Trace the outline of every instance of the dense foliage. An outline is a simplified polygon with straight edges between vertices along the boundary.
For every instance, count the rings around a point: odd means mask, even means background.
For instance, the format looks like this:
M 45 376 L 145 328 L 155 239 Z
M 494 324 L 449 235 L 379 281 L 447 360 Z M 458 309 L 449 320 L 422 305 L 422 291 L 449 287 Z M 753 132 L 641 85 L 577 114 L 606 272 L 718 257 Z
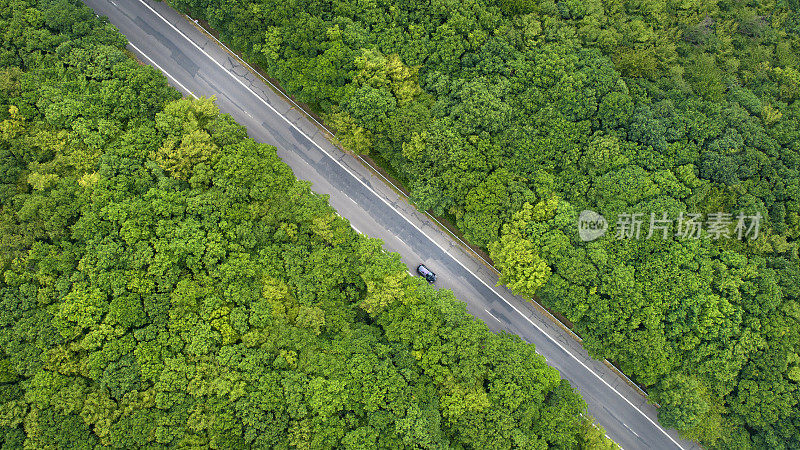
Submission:
M 608 357 L 647 388 L 661 407 L 660 421 L 711 447 L 780 449 L 800 446 L 800 263 L 797 258 L 800 229 L 800 23 L 797 0 L 734 1 L 601 0 L 434 0 L 427 2 L 328 0 L 169 0 L 178 7 L 209 22 L 228 41 L 279 80 L 288 91 L 323 114 L 344 145 L 385 162 L 405 182 L 419 206 L 451 217 L 473 243 L 487 248 L 503 273 L 503 280 L 517 292 L 540 300 L 570 319 L 593 355 Z M 763 214 L 759 239 L 660 239 L 618 240 L 610 236 L 587 244 L 577 239 L 576 212 L 592 208 L 613 222 L 623 213 L 658 214 L 741 212 Z
M 585 403 L 530 346 L 513 335 L 496 335 L 466 313 L 463 303 L 409 275 L 397 255 L 384 252 L 378 241 L 360 236 L 276 156 L 275 148 L 249 140 L 244 129 L 206 100 L 183 100 L 154 68 L 140 66 L 124 49 L 125 39 L 109 24 L 75 2 L 1 1 L 0 115 L 0 448 L 81 448 L 114 447 L 249 448 L 586 448 L 607 445 L 602 432 L 581 417 Z

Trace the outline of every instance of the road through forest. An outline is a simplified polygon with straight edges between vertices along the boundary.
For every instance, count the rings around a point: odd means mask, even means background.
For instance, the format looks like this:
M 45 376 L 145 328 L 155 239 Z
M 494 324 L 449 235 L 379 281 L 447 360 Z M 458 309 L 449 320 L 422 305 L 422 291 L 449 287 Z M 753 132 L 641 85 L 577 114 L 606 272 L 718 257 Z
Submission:
M 328 195 L 330 203 L 359 232 L 383 240 L 386 250 L 397 252 L 413 274 L 417 264 L 423 263 L 439 275 L 435 286 L 452 290 L 458 298 L 466 303 L 469 312 L 486 323 L 495 332 L 506 331 L 536 345 L 537 352 L 581 393 L 588 405 L 588 412 L 607 432 L 608 436 L 627 450 L 646 448 L 658 449 L 699 448 L 696 444 L 680 439 L 674 430 L 666 430 L 657 424 L 657 409 L 646 402 L 645 397 L 603 362 L 590 357 L 575 338 L 543 312 L 503 287 L 496 287 L 498 276 L 475 255 L 443 230 L 426 215 L 418 211 L 358 159 L 340 150 L 327 138 L 327 134 L 288 100 L 266 85 L 261 79 L 188 19 L 164 3 L 145 0 L 83 0 L 101 16 L 106 16 L 130 40 L 129 48 L 139 59 L 163 72 L 173 86 L 189 97 L 216 96 L 218 107 L 248 129 L 249 136 L 257 141 L 273 145 L 298 178 L 311 182 L 313 191 Z

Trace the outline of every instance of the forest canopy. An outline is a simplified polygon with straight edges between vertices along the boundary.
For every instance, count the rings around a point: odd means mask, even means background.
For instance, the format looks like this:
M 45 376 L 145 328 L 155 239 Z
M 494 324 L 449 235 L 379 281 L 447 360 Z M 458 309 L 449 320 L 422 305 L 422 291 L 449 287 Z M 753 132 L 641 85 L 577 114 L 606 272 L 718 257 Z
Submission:
M 125 49 L 126 41 L 113 26 L 76 1 L 17 0 L 0 8 L 0 274 L 0 448 L 251 448 L 600 448 L 608 443 L 583 415 L 585 402 L 531 346 L 514 335 L 495 334 L 466 312 L 464 303 L 408 274 L 398 255 L 384 252 L 379 241 L 359 235 L 277 157 L 275 148 L 249 139 L 244 128 L 218 111 L 212 99 L 184 100 L 155 69 L 139 64 Z
M 472 243 L 488 250 L 510 288 L 562 314 L 582 337 L 591 354 L 611 360 L 649 391 L 652 400 L 660 405 L 660 422 L 712 448 L 797 448 L 800 444 L 800 261 L 797 256 L 800 233 L 800 23 L 797 0 L 733 1 L 625 0 L 621 1 L 445 0 L 414 2 L 331 0 L 244 0 L 233 3 L 220 0 L 169 0 L 175 7 L 206 21 L 249 60 L 260 65 L 290 93 L 322 114 L 346 148 L 369 155 L 401 178 L 418 206 L 451 219 Z M 697 239 L 683 239 L 670 232 L 665 239 L 614 239 L 612 235 L 585 243 L 577 235 L 577 217 L 581 210 L 593 210 L 614 224 L 621 215 L 740 214 L 762 217 L 759 236 L 752 239 L 716 239 L 706 231 Z

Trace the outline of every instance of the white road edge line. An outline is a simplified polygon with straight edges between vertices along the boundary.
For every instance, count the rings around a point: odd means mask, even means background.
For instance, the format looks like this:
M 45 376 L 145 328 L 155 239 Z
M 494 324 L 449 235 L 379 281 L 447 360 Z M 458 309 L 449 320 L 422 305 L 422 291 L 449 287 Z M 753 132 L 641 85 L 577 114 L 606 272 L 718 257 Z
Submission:
M 242 81 L 206 52 L 180 30 L 167 20 L 143 0 L 137 0 L 157 16 L 208 58 L 221 69 L 227 73 L 236 81 L 262 103 L 283 119 L 289 126 L 295 129 L 310 142 L 339 165 L 343 169 L 372 193 L 383 201 L 388 206 L 413 227 L 425 235 L 424 231 L 420 229 L 385 199 L 378 194 L 345 166 L 326 151 L 303 131 L 280 113 Z M 512 304 L 503 297 L 434 240 L 428 237 L 437 247 L 459 264 L 462 268 L 470 273 L 480 282 L 532 325 L 577 362 L 620 397 L 660 431 L 681 450 L 686 450 L 676 441 L 660 426 L 612 386 L 564 347 Z
M 620 450 L 624 450 L 624 448 L 619 444 L 614 441 L 612 441 L 614 440 L 607 435 L 609 434 L 605 434 L 605 437 L 616 445 L 619 449 Z
M 175 83 L 182 89 L 194 98 L 199 99 L 192 91 L 187 88 L 174 77 L 167 72 L 148 56 L 131 42 L 128 42 L 130 46 L 145 58 L 158 69 L 166 75 Z M 116 4 L 113 5 L 117 6 Z

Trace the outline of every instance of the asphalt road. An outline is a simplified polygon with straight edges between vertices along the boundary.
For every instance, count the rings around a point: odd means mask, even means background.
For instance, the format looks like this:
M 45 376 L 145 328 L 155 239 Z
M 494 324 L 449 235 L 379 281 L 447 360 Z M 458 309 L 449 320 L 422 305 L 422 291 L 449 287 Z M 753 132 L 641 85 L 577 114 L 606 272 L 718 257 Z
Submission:
M 590 358 L 577 340 L 542 311 L 502 287 L 494 287 L 498 280 L 497 274 L 380 179 L 358 159 L 341 151 L 329 141 L 325 132 L 284 97 L 277 93 L 191 21 L 163 3 L 146 0 L 83 0 L 99 15 L 108 17 L 130 41 L 129 49 L 141 60 L 164 72 L 173 86 L 189 96 L 216 96 L 218 107 L 247 127 L 250 136 L 256 140 L 276 146 L 280 157 L 291 167 L 297 177 L 311 182 L 313 191 L 329 195 L 330 204 L 360 232 L 383 240 L 385 249 L 399 253 L 411 272 L 421 262 L 438 274 L 437 287 L 451 289 L 458 298 L 466 302 L 469 312 L 486 323 L 494 331 L 505 330 L 535 344 L 538 352 L 581 392 L 588 405 L 588 411 L 607 432 L 608 436 L 625 449 L 650 448 L 656 449 L 699 448 L 696 444 L 680 439 L 674 430 L 665 430 L 657 424 L 655 407 L 648 404 L 643 396 L 605 363 Z

